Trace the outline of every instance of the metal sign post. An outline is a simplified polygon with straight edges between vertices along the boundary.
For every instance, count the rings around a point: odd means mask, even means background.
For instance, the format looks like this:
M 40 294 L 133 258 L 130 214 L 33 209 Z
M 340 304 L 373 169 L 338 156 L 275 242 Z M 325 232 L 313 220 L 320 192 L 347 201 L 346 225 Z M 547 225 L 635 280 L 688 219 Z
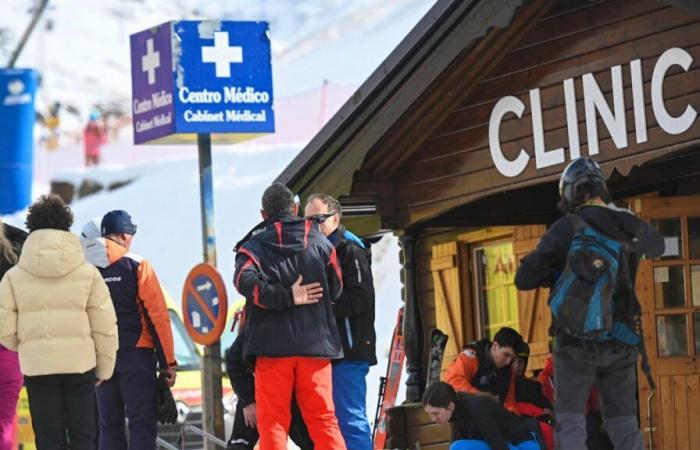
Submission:
M 219 340 L 204 347 L 202 378 L 203 400 L 203 425 L 205 431 L 221 439 L 225 439 L 224 432 L 222 393 L 221 349 Z M 215 240 L 213 188 L 212 171 L 211 138 L 210 134 L 198 134 L 199 174 L 203 253 L 204 262 L 216 266 L 217 262 Z M 212 450 L 217 447 L 208 441 L 204 444 L 208 450 Z

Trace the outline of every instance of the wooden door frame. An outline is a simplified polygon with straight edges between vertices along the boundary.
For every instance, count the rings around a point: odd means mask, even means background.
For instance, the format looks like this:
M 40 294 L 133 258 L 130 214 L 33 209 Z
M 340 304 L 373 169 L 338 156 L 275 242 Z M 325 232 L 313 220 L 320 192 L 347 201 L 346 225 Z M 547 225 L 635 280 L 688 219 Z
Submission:
M 700 313 L 700 306 L 692 306 L 692 271 L 689 279 L 690 266 L 700 263 L 700 259 L 690 259 L 687 220 L 681 220 L 681 238 L 682 257 L 676 262 L 669 260 L 641 260 L 636 287 L 642 307 L 642 323 L 645 333 L 645 343 L 649 356 L 649 360 L 657 385 L 657 391 L 651 402 L 652 421 L 650 428 L 648 399 L 651 392 L 642 371 L 638 370 L 640 410 L 640 420 L 644 434 L 645 444 L 649 439 L 647 432 L 653 432 L 654 448 L 665 448 L 671 446 L 695 442 L 700 433 L 694 423 L 688 423 L 689 419 L 682 410 L 688 407 L 687 396 L 691 385 L 681 381 L 687 376 L 693 377 L 689 383 L 696 384 L 697 376 L 700 372 L 700 356 L 696 353 L 694 337 L 695 333 L 693 317 L 695 313 Z M 632 199 L 630 206 L 645 221 L 668 218 L 700 217 L 700 194 L 691 196 L 659 197 L 645 197 Z M 659 357 L 656 323 L 656 316 L 670 313 L 683 314 L 690 318 L 686 323 L 686 334 L 688 338 L 688 354 L 684 356 Z M 654 267 L 680 265 L 684 267 L 684 295 L 686 302 L 683 308 L 657 308 L 654 289 Z M 678 433 L 679 428 L 685 428 L 687 434 Z

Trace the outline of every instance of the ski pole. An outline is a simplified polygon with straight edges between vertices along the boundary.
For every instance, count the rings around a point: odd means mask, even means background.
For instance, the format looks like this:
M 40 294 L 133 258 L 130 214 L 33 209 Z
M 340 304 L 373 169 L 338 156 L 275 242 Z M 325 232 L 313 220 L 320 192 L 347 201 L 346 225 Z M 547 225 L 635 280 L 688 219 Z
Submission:
M 372 435 L 373 437 L 373 442 L 376 434 L 379 418 L 385 390 L 386 384 L 386 377 L 380 375 L 380 382 L 378 400 L 373 427 Z

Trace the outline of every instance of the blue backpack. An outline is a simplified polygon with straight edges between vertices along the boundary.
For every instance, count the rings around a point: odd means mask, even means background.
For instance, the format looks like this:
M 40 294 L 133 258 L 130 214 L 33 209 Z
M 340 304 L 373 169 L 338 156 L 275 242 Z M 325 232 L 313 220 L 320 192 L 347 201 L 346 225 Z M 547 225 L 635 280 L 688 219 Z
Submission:
M 627 260 L 627 244 L 608 237 L 586 222 L 577 214 L 570 214 L 574 229 L 564 270 L 555 283 L 550 296 L 549 305 L 554 318 L 556 327 L 577 338 L 591 340 L 607 340 L 613 337 L 615 325 L 613 321 L 614 304 L 613 296 L 622 286 L 629 288 L 631 284 L 628 273 Z

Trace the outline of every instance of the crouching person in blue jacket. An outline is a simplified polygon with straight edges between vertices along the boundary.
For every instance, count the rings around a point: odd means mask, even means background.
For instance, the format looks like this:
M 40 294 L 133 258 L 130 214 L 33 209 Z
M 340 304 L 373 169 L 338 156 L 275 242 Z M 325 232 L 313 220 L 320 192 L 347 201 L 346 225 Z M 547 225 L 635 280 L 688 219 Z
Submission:
M 451 450 L 541 450 L 545 448 L 539 444 L 541 438 L 535 428 L 525 419 L 509 412 L 502 407 L 495 397 L 485 393 L 473 394 L 461 392 L 457 393 L 452 386 L 444 382 L 435 382 L 426 389 L 422 402 L 426 412 L 435 423 L 442 424 L 453 423 Z
M 370 366 L 377 364 L 375 348 L 376 342 L 374 325 L 375 311 L 375 297 L 371 267 L 371 255 L 369 245 L 343 227 L 340 223 L 342 214 L 340 203 L 333 197 L 323 194 L 315 194 L 309 197 L 305 210 L 306 219 L 312 218 L 318 222 L 320 231 L 325 235 L 335 247 L 342 271 L 343 289 L 341 296 L 334 302 L 334 312 L 345 358 L 333 362 L 332 370 L 333 384 L 333 398 L 340 429 L 348 449 L 359 450 L 372 450 L 371 432 L 366 411 L 366 378 Z

